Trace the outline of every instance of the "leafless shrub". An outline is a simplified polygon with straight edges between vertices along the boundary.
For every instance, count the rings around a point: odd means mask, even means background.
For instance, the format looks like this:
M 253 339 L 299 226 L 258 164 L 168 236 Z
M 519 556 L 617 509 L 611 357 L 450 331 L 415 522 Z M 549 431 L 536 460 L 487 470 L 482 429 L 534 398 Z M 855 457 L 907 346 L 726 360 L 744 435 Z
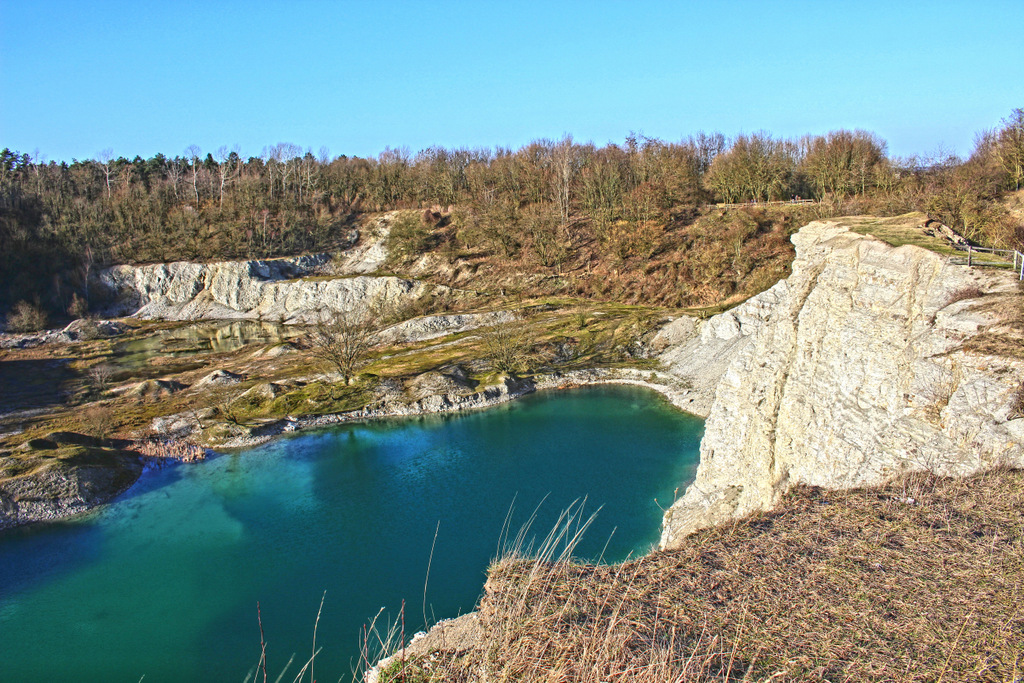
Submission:
M 116 422 L 113 410 L 110 406 L 94 404 L 83 411 L 82 417 L 86 433 L 101 439 L 107 439 L 112 433 Z
M 239 396 L 236 395 L 227 397 L 215 407 L 215 414 L 236 427 L 244 427 L 247 422 L 246 417 L 243 411 L 243 407 L 236 403 Z
M 573 307 L 571 314 L 571 320 L 576 329 L 581 330 L 585 329 L 590 321 L 592 314 L 591 308 L 581 303 Z
M 350 312 L 322 316 L 313 328 L 307 332 L 304 339 L 310 350 L 311 354 L 329 369 L 340 374 L 347 385 L 365 363 L 368 352 L 372 346 L 375 336 L 375 330 L 369 319 Z
M 100 393 L 106 390 L 109 386 L 113 371 L 111 366 L 105 364 L 102 364 L 91 367 L 87 374 L 89 383 L 95 392 Z
M 80 340 L 89 341 L 103 337 L 102 331 L 98 323 L 95 320 L 85 319 L 80 322 L 78 332 Z
M 137 452 L 144 456 L 162 461 L 178 461 L 188 463 L 198 462 L 206 458 L 206 450 L 190 442 L 171 439 L 163 440 L 152 440 L 137 442 L 134 448 Z
M 942 417 L 942 413 L 948 406 L 950 400 L 963 380 L 963 371 L 960 366 L 954 364 L 951 368 L 945 371 L 932 390 L 932 400 L 924 408 L 925 417 L 935 424 L 940 424 Z
M 6 323 L 8 331 L 15 332 L 33 332 L 45 329 L 48 322 L 48 316 L 38 303 L 34 304 L 23 300 L 16 303 L 7 317 Z
M 1022 382 L 1014 392 L 1011 398 L 1010 413 L 1011 417 L 1024 417 L 1024 382 Z
M 496 371 L 512 375 L 528 372 L 531 368 L 532 362 L 531 352 L 532 344 L 528 328 L 519 321 L 513 321 L 499 324 L 484 330 L 480 334 L 485 352 L 491 363 L 492 368 Z
M 78 319 L 85 318 L 88 314 L 88 305 L 85 299 L 78 295 L 78 293 L 73 293 L 72 300 L 67 309 L 68 314 Z

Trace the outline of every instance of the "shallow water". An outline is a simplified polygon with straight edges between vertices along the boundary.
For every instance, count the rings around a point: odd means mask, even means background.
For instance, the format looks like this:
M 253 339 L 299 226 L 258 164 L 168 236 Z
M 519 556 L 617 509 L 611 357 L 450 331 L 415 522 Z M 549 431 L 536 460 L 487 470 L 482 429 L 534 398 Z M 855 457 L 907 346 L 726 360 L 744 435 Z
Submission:
M 327 592 L 317 634 L 316 678 L 322 682 L 347 677 L 357 652 L 359 628 L 385 605 L 394 614 L 405 599 L 407 634 L 422 627 L 425 580 L 427 618 L 431 621 L 473 610 L 511 505 L 514 530 L 543 502 L 535 528 L 543 536 L 562 508 L 585 496 L 588 511 L 603 506 L 577 554 L 613 562 L 648 550 L 658 537 L 662 509 L 694 476 L 703 422 L 678 412 L 651 391 L 626 387 L 592 387 L 572 391 L 542 393 L 484 412 L 344 426 L 282 438 L 264 446 L 195 465 L 148 473 L 128 494 L 98 513 L 70 522 L 0 533 L 0 681 L 166 681 L 242 681 L 260 657 L 259 603 L 267 646 L 269 679 L 274 680 L 294 654 L 288 681 L 310 655 L 313 628 L 322 595 Z
M 116 345 L 110 364 L 118 369 L 133 370 L 145 366 L 151 359 L 171 357 L 179 358 L 196 356 L 209 353 L 223 353 L 235 351 L 249 344 L 273 344 L 296 338 L 304 330 L 300 327 L 267 322 L 242 320 L 238 321 L 222 321 L 198 322 L 158 331 L 146 336 L 121 342 Z

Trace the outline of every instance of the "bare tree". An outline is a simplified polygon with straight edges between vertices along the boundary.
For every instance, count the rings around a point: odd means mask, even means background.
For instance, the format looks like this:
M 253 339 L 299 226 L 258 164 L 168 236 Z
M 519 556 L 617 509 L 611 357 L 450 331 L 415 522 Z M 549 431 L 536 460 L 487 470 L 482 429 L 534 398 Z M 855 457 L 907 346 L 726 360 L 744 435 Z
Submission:
M 222 145 L 216 152 L 215 158 L 218 163 L 218 171 L 220 179 L 219 196 L 219 200 L 220 208 L 222 209 L 226 185 L 234 179 L 239 173 L 241 166 L 239 159 L 239 147 L 236 143 L 230 151 L 226 145 Z
M 180 158 L 176 157 L 172 159 L 168 159 L 166 166 L 166 173 L 168 178 L 171 182 L 175 198 L 179 199 L 179 185 L 183 177 L 183 170 Z
M 693 149 L 698 161 L 697 171 L 701 177 L 708 171 L 714 159 L 726 150 L 726 138 L 721 132 L 706 133 L 700 130 L 696 135 L 690 136 L 687 142 Z
M 100 164 L 105 175 L 107 199 L 111 197 L 110 180 L 112 171 L 111 162 L 113 158 L 113 152 L 111 148 L 107 148 L 97 153 L 97 160 Z
M 42 154 L 37 147 L 33 152 L 31 156 L 33 174 L 35 179 L 36 187 L 36 192 L 40 194 L 42 193 L 42 187 L 40 173 L 40 167 L 46 164 L 46 156 Z
M 866 131 L 839 130 L 805 140 L 806 154 L 801 162 L 802 169 L 812 181 L 819 193 L 819 199 L 831 194 L 839 202 L 850 193 L 865 193 L 869 180 L 874 176 L 873 169 L 885 159 L 885 142 L 873 134 Z
M 192 182 L 196 204 L 198 209 L 199 200 L 198 187 L 198 173 L 200 164 L 201 150 L 198 145 L 193 144 L 188 146 L 185 151 L 185 156 L 191 162 L 192 178 Z
M 113 370 L 111 366 L 104 364 L 100 364 L 89 369 L 88 374 L 88 380 L 90 385 L 97 394 L 101 394 L 109 387 L 113 374 Z
M 312 148 L 307 148 L 305 154 L 297 160 L 299 175 L 299 179 L 298 183 L 299 191 L 299 201 L 302 202 L 303 186 L 305 188 L 307 199 L 314 194 L 319 178 L 317 161 L 312 152 Z
M 553 192 L 560 214 L 562 225 L 567 225 L 569 218 L 573 185 L 579 170 L 581 161 L 578 147 L 574 145 L 571 135 L 567 134 L 562 139 L 551 147 L 551 163 L 553 168 L 552 185 Z
M 272 151 L 272 158 L 281 165 L 280 174 L 281 172 L 282 194 L 283 196 L 287 190 L 288 179 L 295 171 L 298 165 L 297 161 L 300 157 L 302 151 L 300 147 L 293 143 L 287 143 L 283 142 L 275 145 Z
M 761 131 L 750 135 L 739 135 L 728 152 L 717 154 L 705 177 L 705 183 L 728 202 L 746 199 L 757 201 L 768 200 L 782 195 L 789 184 L 796 166 L 796 145 L 788 141 L 774 138 L 769 133 Z
M 1008 119 L 1003 120 L 1004 127 L 998 134 L 996 149 L 997 160 L 1005 173 L 1009 184 L 1013 186 L 1015 190 L 1019 190 L 1024 182 L 1024 109 L 1016 108 Z
M 323 315 L 312 329 L 307 332 L 305 339 L 309 345 L 313 356 L 330 369 L 340 374 L 347 386 L 367 360 L 368 352 L 375 340 L 375 330 L 369 318 L 365 316 L 359 316 L 350 311 Z
M 493 370 L 511 375 L 515 375 L 529 370 L 532 344 L 527 327 L 519 320 L 501 323 L 483 331 L 481 335 L 484 350 L 491 363 Z
M 274 171 L 276 163 L 276 157 L 273 147 L 263 146 L 260 157 L 262 161 L 267 174 L 269 185 L 269 198 L 273 201 L 274 191 Z

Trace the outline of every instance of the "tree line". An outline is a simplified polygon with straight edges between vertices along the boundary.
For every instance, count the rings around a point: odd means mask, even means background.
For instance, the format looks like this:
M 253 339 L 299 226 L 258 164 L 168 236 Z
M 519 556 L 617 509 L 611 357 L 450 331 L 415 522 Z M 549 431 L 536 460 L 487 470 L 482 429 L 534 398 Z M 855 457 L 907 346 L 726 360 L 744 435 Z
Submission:
M 1024 110 L 1016 109 L 994 129 L 977 134 L 975 149 L 966 159 L 949 154 L 906 158 L 889 157 L 885 141 L 869 131 L 843 130 L 791 139 L 760 132 L 728 138 L 720 133 L 697 133 L 674 143 L 632 134 L 622 143 L 600 147 L 572 139 L 538 140 L 519 148 L 428 148 L 417 153 L 389 148 L 372 158 L 336 156 L 286 143 L 265 147 L 259 155 L 244 158 L 237 147 L 205 151 L 191 145 L 181 155 L 125 158 L 105 149 L 90 160 L 59 162 L 3 148 L 0 156 L 0 307 L 34 296 L 52 310 L 64 312 L 75 296 L 88 298 L 88 273 L 107 264 L 219 258 L 263 257 L 330 249 L 341 241 L 360 214 L 403 208 L 453 208 L 456 248 L 485 250 L 502 258 L 517 258 L 526 248 L 543 266 L 556 268 L 566 259 L 566 230 L 587 234 L 613 259 L 641 258 L 651 233 L 714 202 L 758 202 L 799 197 L 819 200 L 821 212 L 857 211 L 890 214 L 922 209 L 983 245 L 1021 248 L 1024 231 L 997 201 L 1001 194 L 1024 185 Z

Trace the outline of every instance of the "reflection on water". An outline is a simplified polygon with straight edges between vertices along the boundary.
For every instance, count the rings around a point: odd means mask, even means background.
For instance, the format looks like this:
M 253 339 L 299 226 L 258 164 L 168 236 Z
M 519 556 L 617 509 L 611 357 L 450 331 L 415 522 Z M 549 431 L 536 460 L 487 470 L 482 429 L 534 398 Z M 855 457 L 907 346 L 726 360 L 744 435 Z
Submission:
M 155 331 L 138 338 L 115 342 L 111 353 L 101 361 L 115 372 L 111 379 L 118 382 L 167 374 L 170 369 L 166 364 L 150 365 L 154 359 L 179 358 L 173 368 L 174 373 L 201 367 L 206 363 L 203 355 L 236 351 L 248 345 L 271 345 L 296 339 L 304 333 L 302 326 L 288 326 L 277 323 L 254 321 L 209 321 L 182 325 L 174 328 Z M 32 409 L 47 408 L 67 400 L 84 378 L 82 371 L 72 368 L 69 359 L 40 359 L 0 358 L 0 415 Z M 76 353 L 74 345 L 69 353 Z
M 221 321 L 199 322 L 171 329 L 161 330 L 142 338 L 129 340 L 116 345 L 111 363 L 120 369 L 129 370 L 139 368 L 147 364 L 150 359 L 156 357 L 184 357 L 207 353 L 223 353 L 235 351 L 249 344 L 271 344 L 284 342 L 297 338 L 303 331 L 301 327 L 284 325 L 277 323 L 245 320 L 241 321 Z

